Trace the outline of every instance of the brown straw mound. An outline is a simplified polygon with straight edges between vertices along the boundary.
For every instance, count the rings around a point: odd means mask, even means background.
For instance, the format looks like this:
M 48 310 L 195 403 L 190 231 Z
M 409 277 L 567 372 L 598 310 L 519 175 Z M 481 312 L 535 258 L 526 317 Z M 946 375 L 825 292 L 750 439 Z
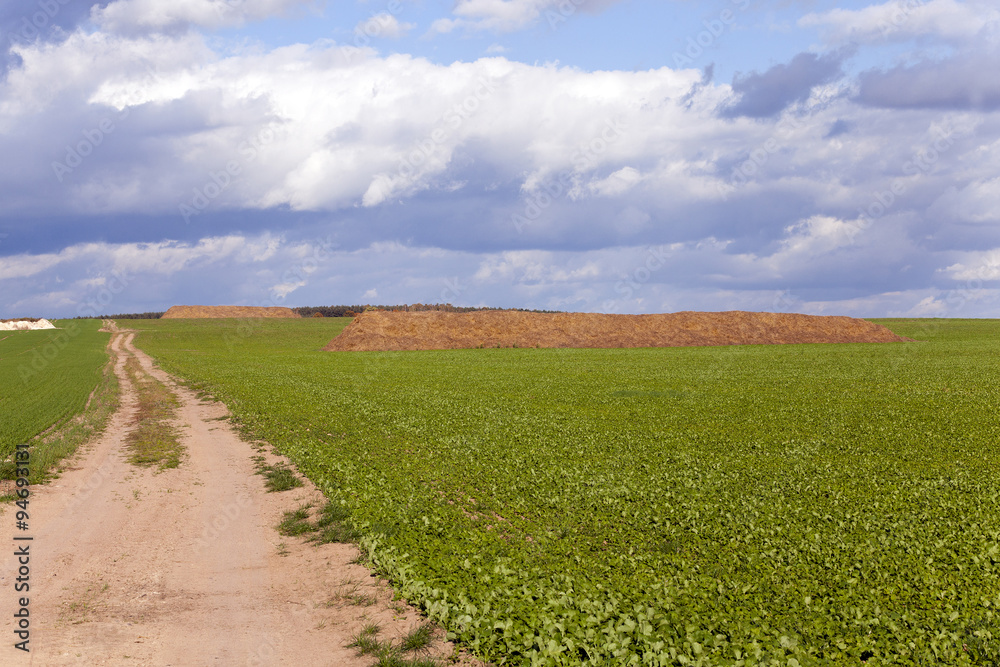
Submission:
M 323 349 L 329 351 L 365 351 L 459 349 L 483 347 L 619 348 L 759 344 L 878 342 L 896 342 L 907 341 L 880 325 L 851 317 L 742 312 L 686 312 L 646 315 L 618 315 L 575 313 L 535 313 L 515 311 L 485 311 L 466 313 L 369 311 L 360 315 Z
M 204 318 L 301 318 L 299 314 L 286 307 L 260 307 L 238 306 L 172 306 L 160 319 Z

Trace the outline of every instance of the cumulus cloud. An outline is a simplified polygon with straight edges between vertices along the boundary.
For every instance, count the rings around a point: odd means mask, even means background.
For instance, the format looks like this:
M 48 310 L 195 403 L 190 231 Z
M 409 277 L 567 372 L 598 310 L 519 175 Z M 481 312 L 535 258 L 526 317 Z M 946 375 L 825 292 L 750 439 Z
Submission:
M 697 70 L 593 71 L 493 57 L 444 65 L 409 55 L 385 55 L 328 41 L 220 54 L 195 30 L 197 3 L 178 3 L 161 15 L 122 14 L 119 32 L 81 30 L 13 47 L 20 63 L 0 85 L 0 150 L 19 159 L 0 162 L 0 230 L 1 307 L 37 302 L 67 308 L 100 287 L 113 269 L 137 274 L 135 297 L 117 310 L 151 310 L 183 293 L 208 295 L 207 284 L 227 302 L 260 305 L 260 299 L 293 299 L 300 304 L 367 300 L 368 289 L 387 302 L 422 301 L 636 312 L 711 307 L 834 309 L 865 315 L 946 308 L 953 277 L 975 269 L 970 250 L 1000 247 L 997 219 L 1000 121 L 986 112 L 985 92 L 976 106 L 935 102 L 991 88 L 984 75 L 946 67 L 950 57 L 992 72 L 987 34 L 946 58 L 865 74 L 857 85 L 841 80 L 845 52 L 799 54 L 787 63 L 722 84 Z M 477 29 L 506 30 L 544 20 L 545 2 L 459 3 L 453 17 Z M 310 244 L 284 237 L 291 230 L 319 238 L 331 233 L 343 247 L 312 269 Z M 936 69 L 939 85 L 910 85 L 920 72 Z M 878 101 L 875 76 L 900 78 Z M 933 147 L 944 126 L 956 128 L 940 150 Z M 893 114 L 892 100 L 912 111 Z M 595 12 L 611 3 L 579 6 Z
M 295 6 L 304 4 L 310 0 L 172 0 L 168 3 L 161 0 L 116 0 L 105 6 L 94 6 L 90 17 L 103 30 L 116 33 L 131 34 L 149 32 L 170 32 L 184 30 L 192 26 L 211 28 L 240 25 L 248 21 L 280 14 Z
M 814 13 L 807 14 L 797 22 L 800 27 L 819 27 L 826 42 L 832 45 L 851 43 L 877 44 L 887 41 L 902 41 L 925 36 L 932 36 L 959 43 L 974 37 L 985 27 L 1000 19 L 1000 12 L 994 3 L 974 0 L 963 2 L 955 0 L 892 0 L 888 2 L 857 9 L 835 9 L 820 14 Z
M 887 42 L 913 42 L 913 48 L 907 53 L 904 61 L 894 66 L 873 68 L 863 73 L 858 80 L 856 100 L 865 105 L 896 109 L 960 109 L 992 111 L 1000 107 L 1000 85 L 991 74 L 1000 60 L 1000 11 L 992 1 L 929 0 L 925 2 L 890 2 L 857 10 L 836 9 L 822 14 L 809 14 L 799 21 L 800 26 L 820 27 L 828 44 L 883 44 Z
M 382 242 L 354 249 L 341 248 L 329 235 L 288 239 L 270 234 L 205 237 L 193 242 L 76 244 L 56 253 L 5 257 L 0 313 L 55 317 L 164 309 L 177 303 L 252 305 L 330 305 L 332 293 L 338 303 L 435 303 L 511 306 L 603 312 L 660 312 L 691 309 L 776 310 L 868 316 L 890 313 L 957 315 L 971 303 L 995 305 L 1000 290 L 969 283 L 934 288 L 929 282 L 900 289 L 892 277 L 915 258 L 911 251 L 889 256 L 880 243 L 844 245 L 842 235 L 845 220 L 810 218 L 784 231 L 782 243 L 771 254 L 734 253 L 728 241 L 711 239 L 685 243 L 626 245 L 583 251 L 510 250 L 495 252 L 468 252 Z M 970 254 L 931 273 L 946 275 L 952 282 L 1000 279 L 1000 251 Z M 863 276 L 864 290 L 855 287 L 857 270 L 870 264 L 876 256 L 889 268 L 881 277 Z M 822 280 L 810 281 L 817 264 L 825 275 Z M 641 210 L 624 212 L 641 220 Z M 843 255 L 845 249 L 862 256 Z
M 546 21 L 553 29 L 568 20 L 578 11 L 597 13 L 621 1 L 619 0 L 457 0 L 453 10 L 454 19 L 438 19 L 431 27 L 431 33 L 448 33 L 458 28 L 478 31 L 485 30 L 500 32 L 509 32 L 519 30 L 541 21 Z
M 72 112 L 80 125 L 49 121 L 48 127 L 66 128 L 63 136 L 49 134 L 35 154 L 49 157 L 18 177 L 42 177 L 46 170 L 68 189 L 62 203 L 80 211 L 108 213 L 139 209 L 149 212 L 283 206 L 298 210 L 334 210 L 359 204 L 373 206 L 426 192 L 462 190 L 469 179 L 457 175 L 463 159 L 491 165 L 508 179 L 527 170 L 526 183 L 565 169 L 588 181 L 631 166 L 599 189 L 627 187 L 639 171 L 625 161 L 632 155 L 663 152 L 708 115 L 711 104 L 693 112 L 675 102 L 700 78 L 695 71 L 587 72 L 553 66 L 529 66 L 496 57 L 444 66 L 403 55 L 357 58 L 336 45 L 287 47 L 264 54 L 217 59 L 194 34 L 132 38 L 78 34 L 57 48 L 24 48 L 25 67 L 8 81 L 0 105 L 0 122 L 17 122 L 29 114 L 39 122 Z M 48 74 L 69 69 L 79 74 L 50 83 Z M 113 132 L 93 133 L 107 117 L 115 126 Z M 700 95 L 721 99 L 725 92 L 707 89 Z M 89 155 L 71 156 L 77 146 Z
M 359 22 L 355 27 L 354 34 L 363 34 L 369 37 L 379 37 L 391 39 L 398 39 L 414 28 L 416 24 L 400 22 L 393 14 L 387 12 L 380 12 L 363 21 Z
M 50 2 L 10 2 L 0 3 L 0 82 L 10 69 L 22 65 L 22 61 L 17 49 L 37 42 L 49 43 L 62 41 L 75 30 L 78 25 L 87 20 L 92 8 L 100 8 L 108 4 L 108 0 L 80 2 L 72 2 L 68 0 L 54 0 Z
M 929 211 L 929 215 L 949 216 L 962 222 L 993 226 L 1000 224 L 1000 177 L 980 179 L 969 183 L 962 188 L 951 187 L 934 202 Z
M 967 257 L 962 261 L 943 269 L 953 280 L 970 282 L 980 286 L 983 282 L 1000 280 L 1000 248 L 987 251 L 970 253 L 966 253 Z

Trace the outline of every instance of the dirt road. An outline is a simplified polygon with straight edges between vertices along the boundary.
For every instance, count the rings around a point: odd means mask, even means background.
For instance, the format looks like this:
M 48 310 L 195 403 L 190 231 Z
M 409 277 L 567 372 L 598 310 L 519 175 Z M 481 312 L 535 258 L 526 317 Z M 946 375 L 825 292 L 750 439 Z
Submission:
M 354 546 L 338 544 L 313 546 L 296 537 L 283 537 L 274 529 L 284 512 L 322 497 L 311 485 L 280 493 L 267 493 L 251 459 L 258 452 L 236 436 L 225 419 L 226 406 L 201 400 L 160 371 L 132 343 L 133 333 L 115 331 L 111 343 L 122 393 L 120 406 L 102 437 L 77 453 L 57 480 L 31 489 L 30 508 L 30 593 L 14 593 L 18 567 L 11 538 L 0 568 L 0 614 L 4 617 L 0 665 L 342 665 L 372 665 L 373 658 L 358 657 L 346 646 L 362 627 L 374 621 L 382 626 L 381 639 L 398 638 L 421 623 L 415 611 L 391 599 L 391 592 L 363 567 L 350 562 L 358 556 Z M 171 388 L 179 399 L 178 424 L 186 452 L 179 468 L 163 470 L 133 467 L 124 449 L 137 404 L 136 391 L 124 369 L 128 356 L 136 355 L 145 371 Z M 13 617 L 20 596 L 30 597 L 30 654 L 16 649 Z M 12 504 L 4 506 L 0 520 L 10 534 L 15 533 Z M 453 648 L 442 641 L 439 629 L 431 655 L 450 655 Z

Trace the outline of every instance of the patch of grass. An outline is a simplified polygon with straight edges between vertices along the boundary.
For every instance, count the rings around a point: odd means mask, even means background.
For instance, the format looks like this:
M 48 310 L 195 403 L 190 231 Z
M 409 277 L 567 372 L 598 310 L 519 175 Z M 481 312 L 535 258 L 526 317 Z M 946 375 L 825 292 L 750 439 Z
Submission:
M 358 648 L 358 655 L 374 655 L 379 651 L 382 645 L 378 640 L 377 636 L 381 631 L 381 626 L 376 623 L 370 623 L 365 626 L 353 637 L 352 642 L 348 644 L 348 648 Z
M 310 541 L 320 544 L 335 543 L 353 543 L 359 539 L 360 534 L 348 521 L 350 513 L 347 508 L 337 503 L 329 502 L 321 510 L 315 524 L 318 533 L 310 537 Z
M 360 537 L 360 533 L 352 527 L 344 523 L 337 523 L 326 526 L 308 539 L 317 544 L 340 543 L 354 543 Z
M 125 368 L 136 390 L 138 397 L 138 406 L 133 422 L 133 427 L 126 438 L 126 445 L 131 452 L 130 461 L 133 465 L 147 467 L 156 465 L 161 470 L 175 468 L 180 465 L 184 449 L 177 436 L 177 430 L 169 422 L 175 418 L 178 400 L 168 388 L 143 370 L 140 363 L 136 357 L 130 356 L 126 362 Z
M 303 482 L 283 462 L 275 465 L 264 465 L 262 464 L 258 466 L 257 473 L 265 477 L 265 487 L 268 492 L 280 492 L 303 486 Z
M 309 522 L 311 504 L 306 504 L 293 511 L 285 512 L 283 519 L 278 525 L 278 530 L 280 534 L 287 536 L 293 536 L 300 535 L 316 530 Z
M 404 651 L 419 651 L 428 649 L 433 640 L 434 625 L 430 623 L 423 623 L 412 630 L 405 636 L 402 639 L 400 643 L 400 649 Z
M 409 641 L 416 648 L 407 648 L 405 644 L 416 632 L 412 632 L 404 638 L 398 646 L 393 644 L 390 640 L 382 641 L 377 638 L 382 629 L 376 623 L 370 623 L 355 635 L 348 647 L 357 649 L 358 656 L 371 656 L 377 659 L 372 667 L 438 667 L 439 663 L 429 658 L 406 658 L 404 654 L 418 650 L 425 650 L 430 641 L 422 643 L 423 625 L 418 630 L 419 639 Z
M 319 528 L 324 528 L 333 524 L 345 521 L 349 516 L 349 510 L 341 505 L 330 502 L 321 509 L 320 514 L 316 521 L 315 525 Z
M 348 514 L 347 510 L 339 505 L 329 503 L 320 510 L 314 523 L 309 523 L 311 504 L 302 506 L 296 510 L 285 513 L 283 519 L 278 525 L 278 529 L 281 534 L 290 536 L 310 534 L 308 540 L 317 544 L 338 543 L 348 543 L 356 541 L 360 534 L 346 521 Z

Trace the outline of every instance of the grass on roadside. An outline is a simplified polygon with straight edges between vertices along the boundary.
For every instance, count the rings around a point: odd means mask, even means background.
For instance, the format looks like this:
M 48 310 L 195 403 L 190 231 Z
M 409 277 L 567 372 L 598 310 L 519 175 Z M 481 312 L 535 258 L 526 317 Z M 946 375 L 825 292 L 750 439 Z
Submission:
M 332 503 L 328 503 L 319 512 L 314 522 L 310 523 L 310 514 L 311 504 L 304 505 L 293 511 L 286 512 L 283 519 L 278 525 L 279 532 L 283 535 L 290 536 L 310 534 L 308 540 L 317 544 L 338 543 L 348 543 L 355 542 L 360 535 L 348 522 L 349 514 L 346 509 L 339 505 Z
M 137 358 L 131 356 L 126 363 L 126 370 L 134 385 L 138 398 L 138 406 L 134 421 L 134 427 L 127 437 L 126 443 L 131 452 L 130 462 L 135 465 L 145 467 L 156 465 L 161 470 L 175 468 L 180 465 L 184 449 L 178 438 L 177 429 L 168 423 L 175 418 L 178 400 L 168 388 L 143 370 Z
M 280 492 L 303 486 L 303 482 L 296 476 L 294 472 L 283 463 L 271 465 L 266 464 L 266 459 L 262 456 L 258 455 L 253 457 L 256 469 L 256 473 L 265 477 L 265 486 L 268 492 Z
M 405 657 L 406 654 L 427 651 L 433 639 L 433 625 L 427 622 L 415 628 L 396 645 L 390 640 L 383 641 L 378 638 L 382 628 L 376 623 L 369 623 L 354 636 L 348 647 L 357 649 L 358 656 L 371 656 L 377 660 L 372 667 L 438 667 L 440 662 L 428 657 Z

